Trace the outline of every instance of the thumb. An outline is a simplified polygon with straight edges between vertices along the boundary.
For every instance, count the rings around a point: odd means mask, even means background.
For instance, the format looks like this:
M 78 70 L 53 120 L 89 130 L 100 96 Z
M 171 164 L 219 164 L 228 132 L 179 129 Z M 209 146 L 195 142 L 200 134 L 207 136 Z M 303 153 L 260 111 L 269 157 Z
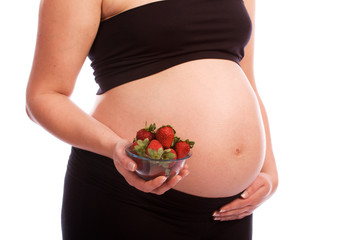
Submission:
M 125 141 L 119 141 L 116 145 L 114 153 L 114 160 L 118 163 L 124 168 L 132 172 L 136 170 L 136 164 L 132 159 L 128 157 L 125 151 L 125 149 L 129 144 L 131 142 Z
M 252 195 L 259 189 L 264 185 L 264 183 L 259 176 L 250 184 L 250 186 L 248 187 L 242 192 L 241 197 L 244 199 L 248 198 Z
M 131 160 L 127 157 L 126 157 L 124 161 L 126 163 L 122 166 L 127 166 L 127 169 L 132 172 L 133 172 L 135 171 L 137 167 L 135 162 Z
M 241 195 L 242 198 L 245 199 L 249 196 L 249 194 L 247 190 L 244 190 Z

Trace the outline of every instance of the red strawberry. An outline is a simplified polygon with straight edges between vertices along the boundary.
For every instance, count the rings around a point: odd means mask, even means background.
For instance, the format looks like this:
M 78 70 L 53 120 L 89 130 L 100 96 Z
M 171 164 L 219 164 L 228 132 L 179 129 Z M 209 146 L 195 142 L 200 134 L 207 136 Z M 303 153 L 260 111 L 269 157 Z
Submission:
M 175 144 L 175 150 L 177 154 L 177 158 L 180 159 L 185 157 L 189 154 L 190 150 L 190 148 L 192 148 L 195 143 L 190 141 L 188 139 L 184 141 L 181 140 L 179 141 Z
M 170 148 L 169 149 L 165 149 L 163 154 L 161 158 L 161 159 L 166 160 L 177 159 L 176 151 L 174 149 Z
M 154 140 L 151 141 L 147 147 L 146 152 L 146 153 L 150 158 L 155 159 L 160 159 L 163 153 L 164 153 L 164 149 L 160 142 L 159 141 L 154 139 Z
M 166 149 L 163 154 L 161 158 L 161 159 L 166 160 L 170 160 L 177 159 L 177 155 L 175 150 L 171 148 L 170 149 Z M 165 166 L 163 166 L 167 169 L 172 168 L 176 163 L 176 161 L 172 161 L 174 162 L 165 162 Z
M 134 141 L 132 145 L 130 147 L 130 151 L 134 153 L 135 153 L 134 149 L 136 145 L 137 146 L 138 145 L 137 141 Z
M 149 144 L 149 140 L 147 139 L 143 140 L 140 140 L 134 141 L 131 147 L 130 146 L 130 151 L 140 156 L 144 156 L 146 152 L 147 147 Z
M 177 159 L 177 155 L 175 150 L 171 148 L 170 151 L 170 153 L 172 153 L 176 156 L 172 159 Z
M 171 145 L 173 141 L 175 133 L 175 130 L 169 125 L 165 125 L 167 126 L 163 126 L 156 131 L 156 138 L 164 147 L 165 148 L 170 148 Z
M 136 139 L 139 140 L 146 140 L 144 139 L 148 138 L 150 142 L 153 138 L 154 140 L 154 132 L 156 128 L 156 127 L 155 123 L 149 125 L 151 126 L 147 127 L 147 122 L 145 125 L 145 128 L 139 130 L 136 135 Z

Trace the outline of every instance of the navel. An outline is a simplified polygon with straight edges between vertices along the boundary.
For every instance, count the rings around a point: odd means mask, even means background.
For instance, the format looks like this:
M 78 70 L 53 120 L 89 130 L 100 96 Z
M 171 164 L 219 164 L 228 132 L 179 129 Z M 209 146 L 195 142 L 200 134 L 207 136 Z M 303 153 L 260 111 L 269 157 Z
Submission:
M 234 153 L 235 153 L 236 156 L 239 156 L 241 153 L 241 149 L 240 148 L 236 148 Z

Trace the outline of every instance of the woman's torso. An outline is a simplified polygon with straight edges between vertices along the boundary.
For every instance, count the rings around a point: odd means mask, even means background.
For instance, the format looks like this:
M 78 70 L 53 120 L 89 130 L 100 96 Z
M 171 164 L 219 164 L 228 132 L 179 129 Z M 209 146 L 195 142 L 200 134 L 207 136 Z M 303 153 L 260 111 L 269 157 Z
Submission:
M 254 179 L 260 171 L 265 153 L 265 135 L 259 105 L 255 93 L 241 68 L 234 61 L 219 59 L 200 59 L 186 62 L 147 77 L 121 85 L 99 95 L 93 111 L 92 116 L 109 127 L 121 137 L 131 141 L 136 131 L 144 126 L 145 120 L 149 123 L 155 122 L 158 126 L 164 124 L 171 124 L 177 131 L 177 135 L 195 141 L 192 157 L 187 161 L 191 174 L 176 185 L 175 189 L 191 194 L 207 197 L 222 197 L 234 195 L 245 189 Z M 107 18 L 134 7 L 149 3 L 145 1 L 117 1 L 103 0 L 103 19 Z

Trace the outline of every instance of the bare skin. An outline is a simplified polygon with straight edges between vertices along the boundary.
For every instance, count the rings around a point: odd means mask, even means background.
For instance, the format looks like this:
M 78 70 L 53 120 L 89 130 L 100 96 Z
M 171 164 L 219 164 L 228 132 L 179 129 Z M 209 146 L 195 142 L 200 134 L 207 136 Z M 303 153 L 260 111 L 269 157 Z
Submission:
M 38 38 L 33 67 L 30 77 L 27 92 L 27 110 L 31 118 L 59 138 L 68 143 L 112 158 L 117 169 L 131 185 L 142 191 L 160 194 L 172 188 L 195 195 L 209 197 L 222 197 L 234 195 L 246 189 L 243 199 L 238 199 L 214 213 L 215 220 L 231 220 L 241 218 L 249 214 L 275 191 L 277 184 L 277 173 L 271 145 L 268 123 L 264 107 L 257 93 L 253 73 L 253 37 L 247 47 L 241 68 L 235 63 L 227 60 L 211 59 L 196 60 L 184 63 L 148 77 L 119 86 L 98 97 L 91 115 L 84 113 L 69 99 L 79 72 L 94 39 L 100 22 L 129 9 L 149 3 L 149 1 L 87 0 L 43 0 L 41 4 Z M 159 177 L 151 181 L 145 181 L 133 174 L 136 166 L 124 153 L 124 148 L 134 136 L 135 131 L 144 125 L 145 121 L 161 124 L 172 124 L 177 130 L 179 136 L 187 136 L 196 142 L 193 155 L 179 175 L 166 182 L 164 177 Z M 252 18 L 254 18 L 254 1 L 244 1 Z M 173 95 L 180 96 L 181 102 L 174 101 Z

